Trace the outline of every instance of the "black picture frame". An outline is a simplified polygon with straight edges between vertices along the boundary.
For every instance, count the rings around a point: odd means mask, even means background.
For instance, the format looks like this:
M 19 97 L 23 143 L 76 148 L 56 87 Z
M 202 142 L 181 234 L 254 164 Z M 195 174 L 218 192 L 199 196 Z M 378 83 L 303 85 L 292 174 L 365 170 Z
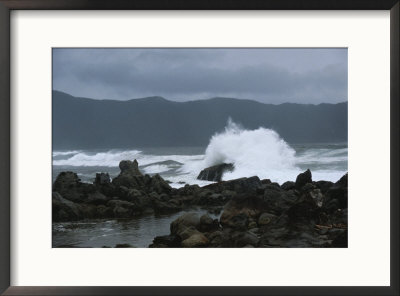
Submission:
M 270 1 L 256 0 L 239 1 L 215 0 L 195 0 L 191 1 L 177 0 L 71 0 L 0 0 L 0 294 L 5 295 L 188 295 L 330 295 L 399 295 L 399 212 L 399 130 L 399 99 L 399 15 L 400 7 L 399 0 L 274 0 Z M 78 9 L 87 10 L 144 9 L 177 10 L 276 10 L 390 10 L 390 86 L 390 116 L 390 139 L 391 143 L 390 152 L 391 165 L 390 172 L 391 232 L 390 254 L 391 262 L 390 266 L 391 284 L 387 287 L 221 287 L 107 287 L 38 287 L 10 286 L 10 135 L 10 10 L 38 10 L 40 9 L 73 10 Z

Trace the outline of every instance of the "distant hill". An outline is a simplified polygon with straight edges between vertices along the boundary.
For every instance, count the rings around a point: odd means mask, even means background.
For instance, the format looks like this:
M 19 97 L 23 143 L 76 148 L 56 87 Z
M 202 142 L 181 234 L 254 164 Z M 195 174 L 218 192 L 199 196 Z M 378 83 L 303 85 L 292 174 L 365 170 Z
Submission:
M 246 128 L 253 129 L 260 127 L 272 128 L 289 143 L 332 142 L 342 142 L 347 141 L 347 119 L 348 113 L 347 102 L 335 104 L 323 104 L 315 105 L 286 103 L 278 105 L 264 104 L 256 101 L 225 98 L 215 98 L 211 99 L 185 102 L 173 102 L 160 97 L 152 97 L 127 101 L 99 100 L 75 97 L 59 91 L 53 91 L 53 149 L 124 148 L 182 146 L 206 146 L 210 138 L 215 132 L 223 130 L 229 117 Z

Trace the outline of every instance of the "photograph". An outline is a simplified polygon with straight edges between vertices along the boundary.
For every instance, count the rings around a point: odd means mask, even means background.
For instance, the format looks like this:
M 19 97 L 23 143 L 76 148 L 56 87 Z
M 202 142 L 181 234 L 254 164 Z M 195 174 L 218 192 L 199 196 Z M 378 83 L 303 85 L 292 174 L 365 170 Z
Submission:
M 52 248 L 348 248 L 348 48 L 270 48 L 253 47 L 239 48 L 183 48 L 81 48 L 53 47 L 52 52 L 52 123 L 52 179 L 51 183 L 52 199 Z

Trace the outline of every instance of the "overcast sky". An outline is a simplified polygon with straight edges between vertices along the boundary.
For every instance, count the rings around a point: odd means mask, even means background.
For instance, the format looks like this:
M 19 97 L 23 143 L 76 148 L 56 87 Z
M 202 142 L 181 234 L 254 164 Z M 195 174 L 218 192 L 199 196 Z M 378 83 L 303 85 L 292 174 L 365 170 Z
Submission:
M 307 103 L 334 103 L 347 101 L 347 49 L 53 49 L 53 89 L 62 91 L 75 96 L 102 99 L 124 100 L 152 96 L 161 96 L 169 100 L 180 101 L 226 97 L 257 100 L 261 102 L 278 104 L 286 102 Z

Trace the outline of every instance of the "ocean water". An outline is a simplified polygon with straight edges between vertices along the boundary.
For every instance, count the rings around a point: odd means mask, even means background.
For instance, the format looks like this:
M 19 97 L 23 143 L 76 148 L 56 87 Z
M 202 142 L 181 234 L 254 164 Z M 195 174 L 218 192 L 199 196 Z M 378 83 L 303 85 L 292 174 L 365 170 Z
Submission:
M 347 143 L 318 143 L 290 144 L 286 142 L 275 132 L 269 129 L 261 128 L 254 130 L 245 130 L 230 121 L 224 132 L 212 136 L 207 147 L 168 147 L 146 148 L 133 147 L 129 149 L 87 150 L 53 151 L 53 182 L 61 171 L 71 171 L 76 172 L 83 182 L 93 182 L 96 172 L 108 172 L 112 178 L 116 177 L 119 173 L 118 165 L 121 160 L 138 160 L 140 170 L 144 173 L 152 175 L 158 173 L 165 179 L 171 182 L 171 186 L 178 188 L 187 184 L 194 184 L 205 185 L 212 182 L 197 180 L 197 176 L 202 169 L 222 162 L 233 163 L 235 167 L 234 171 L 223 176 L 224 180 L 244 177 L 257 176 L 261 179 L 267 178 L 274 182 L 281 184 L 287 181 L 295 181 L 297 175 L 307 169 L 311 169 L 313 181 L 324 180 L 335 182 L 341 178 L 348 170 L 348 152 Z M 179 212 L 174 214 L 158 216 L 151 215 L 139 217 L 131 220 L 100 220 L 64 223 L 53 223 L 53 247 L 100 247 L 104 246 L 111 247 L 123 243 L 128 243 L 136 247 L 147 247 L 155 236 L 169 234 L 169 224 L 183 213 Z M 195 209 L 202 215 L 205 211 L 200 209 Z
M 261 179 L 267 178 L 274 182 L 282 183 L 286 181 L 295 181 L 297 175 L 305 170 L 310 169 L 314 180 L 325 180 L 335 182 L 347 172 L 348 154 L 347 143 L 320 143 L 288 144 L 275 132 L 269 129 L 261 128 L 254 130 L 245 130 L 230 121 L 224 132 L 212 136 L 207 147 L 172 147 L 142 148 L 134 147 L 128 149 L 89 150 L 53 151 L 53 182 L 61 171 L 75 171 L 84 182 L 93 182 L 96 172 L 108 172 L 112 178 L 119 174 L 119 161 L 137 159 L 140 170 L 144 173 L 152 175 L 157 173 L 170 182 L 172 187 L 180 187 L 186 184 L 194 184 L 205 185 L 211 182 L 197 180 L 197 176 L 202 169 L 222 162 L 234 164 L 235 168 L 233 172 L 227 173 L 222 178 L 226 180 L 244 177 L 257 176 Z

